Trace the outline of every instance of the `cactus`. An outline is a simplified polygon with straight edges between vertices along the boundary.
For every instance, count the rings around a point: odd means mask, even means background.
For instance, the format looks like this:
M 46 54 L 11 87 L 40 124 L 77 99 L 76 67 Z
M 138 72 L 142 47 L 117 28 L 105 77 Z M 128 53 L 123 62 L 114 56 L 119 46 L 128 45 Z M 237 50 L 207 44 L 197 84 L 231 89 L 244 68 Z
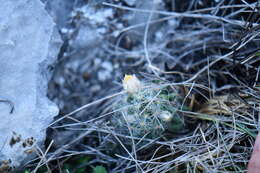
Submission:
M 184 125 L 184 120 L 177 114 L 177 110 L 181 105 L 181 98 L 176 91 L 169 87 L 158 89 L 150 87 L 143 87 L 142 83 L 138 80 L 135 76 L 127 75 L 123 81 L 123 85 L 127 92 L 127 94 L 122 97 L 121 96 L 115 104 L 113 109 L 118 110 L 112 121 L 113 124 L 120 133 L 133 135 L 135 137 L 142 137 L 145 135 L 149 138 L 153 139 L 161 136 L 164 131 L 167 130 L 173 132 L 180 130 Z M 153 83 L 150 83 L 148 85 L 152 87 Z M 130 87 L 134 85 L 134 89 Z

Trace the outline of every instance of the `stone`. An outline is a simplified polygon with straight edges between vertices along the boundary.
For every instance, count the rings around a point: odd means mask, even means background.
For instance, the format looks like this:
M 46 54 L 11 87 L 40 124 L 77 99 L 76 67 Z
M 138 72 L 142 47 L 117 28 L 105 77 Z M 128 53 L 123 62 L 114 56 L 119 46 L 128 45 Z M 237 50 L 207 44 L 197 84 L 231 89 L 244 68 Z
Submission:
M 69 24 L 67 22 L 69 18 L 75 2 L 74 1 L 76 0 L 42 0 L 46 5 L 46 9 L 53 18 L 53 19 L 60 29 L 61 28 L 65 27 Z
M 54 22 L 45 9 L 44 4 L 39 0 L 0 0 L 0 38 L 0 99 L 10 101 L 8 102 L 0 102 L 0 169 L 5 171 L 9 169 L 18 168 L 31 159 L 36 156 L 35 147 L 41 148 L 46 136 L 46 128 L 58 113 L 58 109 L 56 105 L 49 100 L 46 95 L 51 66 L 56 59 L 62 43 Z M 13 113 L 10 112 L 10 105 L 7 103 L 12 103 L 14 107 Z

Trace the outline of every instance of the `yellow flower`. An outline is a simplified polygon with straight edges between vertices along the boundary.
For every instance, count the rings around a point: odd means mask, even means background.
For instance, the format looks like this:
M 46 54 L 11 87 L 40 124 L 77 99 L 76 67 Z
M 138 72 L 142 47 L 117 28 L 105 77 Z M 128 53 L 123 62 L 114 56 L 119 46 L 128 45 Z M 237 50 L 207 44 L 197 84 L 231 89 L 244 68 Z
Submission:
M 134 75 L 125 75 L 123 82 L 122 80 L 123 86 L 123 87 L 128 93 L 132 94 L 138 92 L 142 86 L 142 85 L 139 79 Z

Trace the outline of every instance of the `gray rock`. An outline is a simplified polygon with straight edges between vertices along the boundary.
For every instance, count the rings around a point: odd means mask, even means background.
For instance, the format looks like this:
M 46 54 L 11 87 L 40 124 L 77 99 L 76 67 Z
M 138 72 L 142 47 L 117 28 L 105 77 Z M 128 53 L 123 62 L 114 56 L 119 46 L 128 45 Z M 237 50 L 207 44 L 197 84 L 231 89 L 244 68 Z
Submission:
M 36 145 L 41 147 L 45 137 L 46 128 L 48 125 L 58 113 L 58 107 L 46 98 L 47 88 L 47 84 L 50 74 L 48 68 L 56 59 L 59 50 L 62 43 L 52 18 L 47 14 L 42 3 L 38 0 L 0 0 L 0 39 L 0 100 L 10 100 L 14 105 L 14 111 L 10 114 L 10 105 L 0 101 L 0 171 L 4 172 L 9 167 L 20 167 L 24 163 L 36 155 L 35 149 Z
M 113 18 L 113 13 L 112 9 L 97 9 L 97 7 L 95 6 L 91 6 L 85 5 L 83 6 L 75 9 L 72 13 L 72 17 L 75 18 L 79 14 L 81 14 L 81 18 L 78 22 L 80 23 L 78 27 L 78 31 L 75 38 L 71 40 L 70 41 L 70 46 L 76 49 L 82 49 L 82 48 L 86 49 L 86 48 L 91 50 L 95 47 L 100 47 L 98 46 L 104 37 L 104 34 L 108 32 L 108 27 L 106 26 L 110 23 L 109 22 L 108 18 Z
M 140 1 L 136 1 L 135 6 L 137 9 L 150 10 L 151 12 L 143 13 L 144 12 L 135 11 L 128 16 L 127 15 L 127 19 L 129 23 L 129 25 L 133 26 L 142 24 L 142 26 L 137 27 L 132 30 L 137 32 L 129 32 L 129 36 L 134 40 L 138 40 L 143 39 L 143 36 L 145 32 L 146 25 L 148 21 L 150 22 L 159 18 L 159 15 L 152 12 L 154 9 L 155 10 L 162 10 L 163 8 L 163 3 L 159 0 L 152 1 L 150 0 L 144 0 Z M 162 27 L 161 23 L 159 22 L 157 23 L 149 23 L 148 38 L 150 40 L 153 33 L 155 33 L 158 29 Z
M 65 27 L 67 24 L 68 19 L 70 16 L 71 12 L 73 9 L 74 4 L 74 0 L 42 0 L 45 4 L 46 2 L 46 8 L 50 14 L 53 18 L 54 20 L 60 28 Z
M 148 22 L 147 21 L 150 15 L 150 13 L 144 13 L 136 11 L 133 14 L 132 19 L 129 20 L 130 24 L 132 25 L 136 25 L 144 23 L 144 24 Z M 157 9 L 158 7 L 155 8 L 156 4 L 154 4 L 154 1 L 148 0 L 144 0 L 142 1 L 138 1 L 136 4 L 136 8 L 140 9 L 149 10 Z M 157 15 L 154 15 L 153 13 L 153 18 L 154 20 L 155 16 L 157 17 Z M 140 27 L 143 28 L 144 30 L 144 27 Z
M 88 25 L 82 25 L 79 27 L 79 31 L 74 41 L 73 39 L 70 44 L 73 48 L 77 49 L 88 48 L 92 48 L 96 46 L 101 40 L 101 36 L 100 35 L 97 31 L 95 27 L 92 27 Z

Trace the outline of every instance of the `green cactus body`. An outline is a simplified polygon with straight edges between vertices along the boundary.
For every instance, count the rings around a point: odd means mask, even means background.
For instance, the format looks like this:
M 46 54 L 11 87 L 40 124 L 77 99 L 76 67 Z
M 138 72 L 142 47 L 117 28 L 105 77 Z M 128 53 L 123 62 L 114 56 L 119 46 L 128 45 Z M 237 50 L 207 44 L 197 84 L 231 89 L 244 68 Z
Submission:
M 142 137 L 145 135 L 149 138 L 153 139 L 161 136 L 164 131 L 167 130 L 173 133 L 183 128 L 184 124 L 182 119 L 176 112 L 179 107 L 180 109 L 181 100 L 177 93 L 176 93 L 170 88 L 158 89 L 148 88 L 144 88 L 133 94 L 129 94 L 129 93 L 122 97 L 120 99 L 115 105 L 113 109 L 118 110 L 112 121 L 112 122 L 119 132 L 130 135 L 131 134 L 135 137 Z

